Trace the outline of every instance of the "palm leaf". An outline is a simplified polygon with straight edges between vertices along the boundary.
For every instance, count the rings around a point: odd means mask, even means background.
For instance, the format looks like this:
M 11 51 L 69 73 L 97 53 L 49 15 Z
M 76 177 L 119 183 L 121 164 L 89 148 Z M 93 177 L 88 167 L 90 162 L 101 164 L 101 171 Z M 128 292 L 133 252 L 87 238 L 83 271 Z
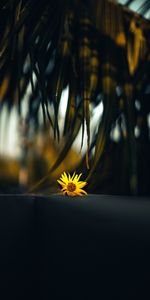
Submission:
M 47 174 L 39 181 L 34 185 L 32 186 L 28 192 L 32 192 L 34 191 L 41 186 L 50 175 L 62 162 L 68 153 L 76 137 L 79 132 L 82 122 L 82 110 L 81 103 L 77 109 L 76 114 L 74 118 L 74 123 L 70 132 L 69 135 L 68 135 L 64 146 L 60 152 L 58 157 L 52 166 L 50 166 L 50 167 Z
M 81 126 L 82 128 L 82 138 L 81 145 L 83 142 L 84 132 L 86 128 L 87 138 L 88 159 L 91 146 L 91 140 L 95 140 L 95 153 L 93 158 L 91 154 L 91 167 L 88 178 L 92 176 L 97 167 L 102 162 L 104 151 L 108 148 L 110 137 L 110 132 L 121 112 L 125 117 L 128 135 L 126 155 L 130 155 L 130 182 L 137 176 L 136 155 L 136 143 L 134 133 L 134 128 L 136 123 L 134 103 L 136 93 L 141 100 L 148 82 L 149 66 L 143 62 L 148 62 L 149 42 L 147 42 L 146 55 L 139 58 L 131 79 L 129 75 L 126 61 L 121 72 L 119 62 L 127 59 L 127 42 L 129 35 L 129 25 L 132 19 L 138 20 L 133 13 L 108 0 L 102 1 L 80 0 L 76 1 L 46 0 L 32 1 L 19 0 L 13 1 L 9 0 L 0 2 L 0 37 L 0 79 L 1 83 L 0 90 L 1 103 L 6 103 L 10 109 L 17 103 L 19 113 L 21 113 L 21 104 L 30 83 L 32 87 L 32 93 L 29 100 L 28 117 L 37 119 L 38 110 L 41 104 L 46 125 L 48 119 L 53 129 L 55 138 L 59 138 L 59 108 L 63 90 L 68 86 L 69 94 L 64 126 L 64 133 L 65 145 L 54 165 L 50 167 L 49 174 L 59 165 L 69 150 Z M 97 134 L 92 138 L 90 128 L 92 106 L 96 108 L 98 96 L 102 93 L 104 109 L 103 117 L 99 121 Z M 124 89 L 123 97 L 124 107 L 120 113 L 116 92 L 116 88 L 119 83 Z M 148 41 L 150 24 L 140 17 L 140 24 L 144 39 Z M 146 13 L 150 6 L 148 1 L 144 1 L 139 10 L 142 14 Z M 54 110 L 54 119 L 49 107 L 53 104 Z M 131 184 L 131 189 L 134 194 L 136 187 Z M 126 5 L 131 5 L 133 1 L 126 1 Z M 140 67 L 143 71 L 143 75 L 139 75 Z M 131 85 L 130 92 L 126 86 Z M 34 75 L 37 80 L 32 80 Z M 141 64 L 146 66 L 142 69 Z M 120 48 L 124 49 L 122 54 Z

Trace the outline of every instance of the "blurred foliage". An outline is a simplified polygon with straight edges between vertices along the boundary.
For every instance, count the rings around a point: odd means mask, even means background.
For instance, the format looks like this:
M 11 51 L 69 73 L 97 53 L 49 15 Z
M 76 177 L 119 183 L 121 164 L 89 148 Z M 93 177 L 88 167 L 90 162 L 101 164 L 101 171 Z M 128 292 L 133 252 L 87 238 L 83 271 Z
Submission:
M 50 135 L 48 130 L 39 130 L 33 141 L 29 143 L 25 143 L 24 149 L 25 153 L 21 151 L 21 157 L 17 158 L 12 158 L 7 155 L 1 154 L 0 159 L 0 192 L 4 192 L 13 193 L 18 191 L 23 192 L 30 189 L 42 178 L 47 174 L 50 164 L 59 156 L 60 147 L 62 147 L 61 143 L 56 143 Z M 42 189 L 43 193 L 52 193 L 58 191 L 57 179 L 61 174 L 64 170 L 71 170 L 76 168 L 79 163 L 81 159 L 81 155 L 74 150 L 70 149 L 64 160 L 60 164 L 57 169 L 54 170 L 49 177 L 44 183 Z M 39 191 L 41 194 L 41 185 Z
M 123 147 L 123 156 L 120 160 L 127 164 L 127 177 L 129 188 L 129 193 L 138 194 L 138 150 L 137 141 L 143 141 L 149 144 L 149 136 L 144 133 L 149 130 L 146 122 L 150 109 L 148 99 L 150 91 L 149 87 L 150 69 L 150 22 L 131 12 L 113 1 L 105 0 L 50 0 L 31 1 L 27 0 L 8 0 L 0 2 L 0 104 L 7 103 L 9 109 L 15 105 L 21 115 L 21 103 L 29 84 L 31 84 L 32 90 L 28 103 L 27 124 L 34 120 L 35 132 L 38 127 L 38 112 L 40 107 L 42 108 L 45 125 L 48 119 L 56 140 L 60 139 L 59 109 L 62 93 L 65 88 L 70 87 L 63 131 L 65 143 L 60 152 L 57 160 L 47 170 L 48 174 L 43 179 L 41 183 L 60 165 L 71 147 L 81 127 L 82 127 L 82 144 L 85 130 L 87 134 L 87 152 L 79 167 L 85 170 L 87 181 L 91 179 L 107 158 L 106 154 L 110 146 L 110 132 L 117 124 L 120 135 L 120 142 Z M 90 122 L 93 109 L 102 101 L 104 110 L 94 133 L 91 137 Z M 139 132 L 138 139 L 135 135 L 136 126 Z M 146 0 L 145 5 L 140 8 L 150 7 Z M 100 177 L 103 178 L 104 171 Z M 98 174 L 98 183 L 100 179 Z

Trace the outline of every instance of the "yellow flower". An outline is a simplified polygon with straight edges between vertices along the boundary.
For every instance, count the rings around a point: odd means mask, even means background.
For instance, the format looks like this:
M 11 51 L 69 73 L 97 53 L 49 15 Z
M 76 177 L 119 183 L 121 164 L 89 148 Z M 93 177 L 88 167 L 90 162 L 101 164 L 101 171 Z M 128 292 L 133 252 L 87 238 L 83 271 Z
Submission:
M 64 172 L 61 176 L 59 180 L 56 181 L 62 186 L 61 192 L 62 191 L 64 195 L 73 196 L 80 196 L 87 195 L 87 193 L 82 189 L 86 184 L 87 186 L 87 182 L 81 181 L 79 181 L 80 177 L 81 177 L 82 173 L 78 175 L 73 174 L 72 178 L 68 172 L 68 175 Z

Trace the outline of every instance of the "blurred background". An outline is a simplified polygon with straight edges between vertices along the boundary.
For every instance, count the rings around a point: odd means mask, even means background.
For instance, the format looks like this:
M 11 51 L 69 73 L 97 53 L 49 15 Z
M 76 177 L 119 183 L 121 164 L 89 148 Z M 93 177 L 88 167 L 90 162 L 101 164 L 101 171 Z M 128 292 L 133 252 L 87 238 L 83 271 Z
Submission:
M 120 1 L 105 0 L 41 1 L 26 1 L 20 0 L 6 1 L 2 0 L 0 6 L 0 141 L 0 193 L 22 193 L 27 192 L 48 194 L 58 192 L 59 188 L 56 181 L 63 171 L 83 173 L 83 179 L 89 182 L 87 189 L 89 193 L 132 195 L 150 195 L 150 87 L 150 6 L 149 1 Z

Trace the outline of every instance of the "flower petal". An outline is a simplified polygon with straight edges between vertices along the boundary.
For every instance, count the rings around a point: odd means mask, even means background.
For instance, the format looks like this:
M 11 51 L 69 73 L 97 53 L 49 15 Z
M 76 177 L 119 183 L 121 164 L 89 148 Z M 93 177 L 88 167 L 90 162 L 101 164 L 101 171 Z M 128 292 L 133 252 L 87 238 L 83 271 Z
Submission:
M 73 180 L 75 184 L 76 183 L 78 182 L 78 175 L 76 175 Z
M 73 179 L 75 175 L 75 172 L 74 172 L 71 178 L 72 182 L 74 179 Z
M 64 187 L 60 190 L 65 191 L 66 190 L 67 192 L 67 187 L 66 186 Z
M 79 193 L 77 192 L 87 195 L 87 192 L 79 188 L 79 190 L 78 188 L 76 192 Z
M 77 178 L 78 182 L 79 180 L 82 175 L 82 174 L 81 172 L 78 176 L 78 180 Z
M 67 195 L 70 196 L 75 196 L 77 195 L 73 192 L 67 191 Z
M 78 182 L 77 186 L 78 188 L 82 188 L 87 185 L 87 182 L 81 181 L 79 182 Z
M 67 185 L 60 180 L 57 180 L 58 183 L 63 186 L 65 186 Z
M 66 184 L 68 181 L 68 177 L 66 173 L 64 172 L 61 176 L 60 180 L 62 177 L 62 179 Z

